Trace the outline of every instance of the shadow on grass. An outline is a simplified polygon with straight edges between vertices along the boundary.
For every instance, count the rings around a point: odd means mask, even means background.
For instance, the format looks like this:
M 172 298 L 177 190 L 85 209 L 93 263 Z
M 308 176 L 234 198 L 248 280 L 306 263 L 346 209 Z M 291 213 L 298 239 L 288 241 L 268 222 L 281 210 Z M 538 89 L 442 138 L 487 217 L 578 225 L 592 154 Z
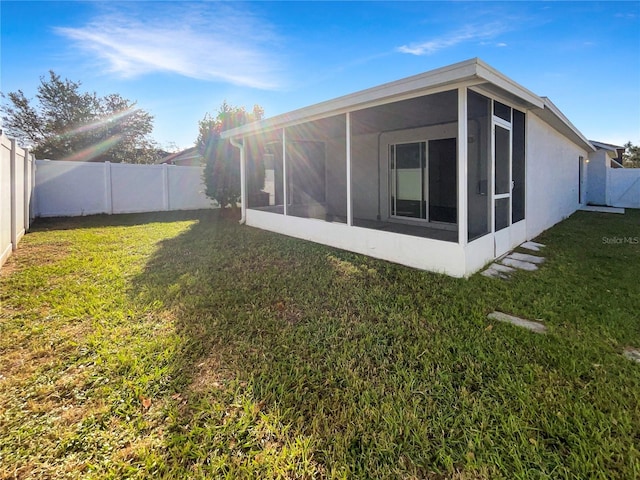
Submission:
M 304 367 L 306 361 L 294 351 L 286 352 L 297 343 L 305 353 L 310 347 L 303 339 L 295 339 L 295 329 L 305 318 L 304 302 L 317 303 L 321 289 L 330 281 L 320 267 L 323 256 L 309 263 L 309 252 L 322 247 L 239 225 L 235 218 L 225 218 L 218 212 L 206 212 L 195 216 L 196 222 L 183 234 L 161 241 L 142 273 L 132 281 L 131 296 L 141 303 L 159 305 L 172 320 L 177 340 L 168 370 L 171 379 L 168 415 L 172 420 L 166 444 L 168 455 L 165 474 L 181 475 L 184 469 L 210 475 L 249 473 L 253 476 L 269 478 L 287 473 L 296 476 L 309 476 L 317 472 L 318 465 L 311 457 L 311 436 L 292 426 L 292 417 L 285 412 L 291 406 L 277 393 L 283 389 L 293 391 L 286 383 L 293 369 Z M 197 450 L 199 454 L 183 455 L 184 448 Z
M 203 216 L 183 234 L 162 241 L 142 273 L 133 281 L 132 296 L 142 303 L 160 303 L 173 318 L 179 344 L 170 364 L 174 400 L 168 410 L 173 421 L 166 444 L 174 467 L 207 472 L 249 472 L 258 477 L 331 475 L 325 469 L 358 477 L 383 477 L 412 474 L 422 476 L 446 467 L 446 460 L 438 460 L 439 451 L 424 446 L 433 439 L 419 439 L 422 422 L 432 404 L 417 402 L 430 379 L 434 355 L 441 355 L 438 347 L 429 352 L 428 341 L 439 342 L 449 358 L 465 354 L 455 343 L 464 326 L 454 325 L 460 307 L 469 318 L 471 306 L 457 302 L 451 311 L 433 312 L 428 304 L 444 302 L 465 281 L 427 273 L 236 224 L 216 215 Z M 461 378 L 436 388 L 455 403 L 455 387 Z M 186 444 L 201 451 L 202 455 L 182 456 Z M 450 444 L 464 459 L 464 447 L 456 440 Z M 460 378 L 462 370 L 451 374 Z
M 540 272 L 518 274 L 509 283 L 475 276 L 466 281 L 420 271 L 243 226 L 207 211 L 183 234 L 163 241 L 133 284 L 131 294 L 137 302 L 158 305 L 171 317 L 178 340 L 167 367 L 171 379 L 167 412 L 171 420 L 166 437 L 166 475 L 195 471 L 207 475 L 271 477 L 340 476 L 360 478 L 438 478 L 464 471 L 460 478 L 494 478 L 527 471 L 525 465 L 535 465 L 543 472 L 586 472 L 611 439 L 593 439 L 602 426 L 594 418 L 609 408 L 600 393 L 609 387 L 591 365 L 601 362 L 603 344 L 595 343 L 602 323 L 587 311 L 618 297 L 615 291 L 586 297 L 585 279 L 598 263 L 580 260 L 586 255 L 605 255 L 598 273 L 604 281 L 631 278 L 624 265 L 637 258 L 637 248 L 603 248 L 601 237 L 609 231 L 624 237 L 638 219 L 637 211 L 620 223 L 580 214 L 543 235 L 548 261 Z M 527 332 L 488 325 L 486 314 L 495 309 L 549 320 L 561 335 L 535 336 Z M 623 290 L 617 316 L 622 337 L 634 337 L 636 327 L 627 319 L 637 300 L 628 301 Z M 570 452 L 554 447 L 573 434 L 576 414 L 584 425 L 583 446 Z M 562 322 L 579 318 L 581 333 L 573 334 Z M 622 436 L 616 451 L 628 452 L 629 437 Z M 626 409 L 613 406 L 622 423 L 631 415 Z M 591 382 L 590 397 L 583 402 L 584 381 Z M 624 470 L 624 466 L 608 459 L 606 469 Z M 550 397 L 549 390 L 559 382 L 565 386 Z M 549 444 L 540 450 L 538 442 Z
M 184 210 L 164 212 L 153 212 L 109 215 L 105 214 L 83 216 L 79 217 L 39 217 L 34 220 L 29 231 L 39 231 L 72 230 L 78 228 L 99 228 L 115 226 L 127 226 L 142 225 L 152 223 L 170 223 L 180 221 L 196 220 L 208 215 L 219 215 L 212 213 L 216 210 L 202 209 L 204 210 Z M 238 216 L 234 212 L 233 216 Z

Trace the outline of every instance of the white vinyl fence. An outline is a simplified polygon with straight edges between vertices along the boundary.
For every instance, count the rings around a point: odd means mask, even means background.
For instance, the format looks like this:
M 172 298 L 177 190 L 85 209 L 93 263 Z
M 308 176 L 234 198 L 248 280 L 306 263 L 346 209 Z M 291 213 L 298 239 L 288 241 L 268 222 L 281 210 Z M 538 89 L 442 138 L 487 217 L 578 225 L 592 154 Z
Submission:
M 3 133 L 0 138 L 0 267 L 16 248 L 21 238 L 28 230 L 32 217 L 31 213 L 34 176 L 34 157 L 26 150 L 19 147 L 15 140 L 7 138 Z
M 62 161 L 36 160 L 36 216 L 48 217 L 55 216 L 77 216 L 107 213 L 111 214 L 213 208 L 213 203 L 204 193 L 204 185 L 202 181 L 202 167 L 162 165 L 146 165 L 78 162 Z
M 612 206 L 626 208 L 640 208 L 640 168 L 608 168 L 607 173 L 607 179 L 606 204 Z

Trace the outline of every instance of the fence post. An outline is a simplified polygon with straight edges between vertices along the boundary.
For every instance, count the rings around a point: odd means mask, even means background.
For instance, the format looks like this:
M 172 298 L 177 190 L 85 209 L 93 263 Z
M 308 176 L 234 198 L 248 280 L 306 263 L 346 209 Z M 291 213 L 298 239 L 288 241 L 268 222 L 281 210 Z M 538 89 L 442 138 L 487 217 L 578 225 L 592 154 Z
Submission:
M 169 189 L 168 170 L 168 164 L 162 164 L 163 170 L 162 168 L 163 190 L 163 207 L 164 211 L 169 211 L 170 209 Z
M 605 162 L 605 204 L 606 206 L 610 206 L 612 205 L 611 198 L 611 191 L 612 187 L 611 182 L 611 174 L 610 176 L 611 167 L 606 164 L 608 162 Z
M 30 179 L 31 183 L 31 193 L 30 216 L 30 222 L 34 219 L 39 215 L 38 194 L 36 187 L 36 177 L 37 165 L 35 156 L 33 156 L 31 166 L 31 175 Z
M 25 149 L 25 152 L 23 168 L 24 175 L 23 180 L 23 195 L 24 201 L 23 210 L 24 228 L 26 234 L 29 230 L 30 226 L 30 208 L 32 191 L 31 188 L 31 182 L 29 164 L 30 166 L 30 158 L 31 154 L 28 149 Z
M 17 248 L 17 204 L 16 197 L 17 193 L 16 184 L 16 173 L 17 157 L 16 152 L 17 146 L 16 139 L 10 139 L 11 144 L 10 161 L 10 199 L 11 197 L 10 206 L 10 225 L 12 249 L 14 252 Z
M 107 161 L 104 164 L 104 171 L 105 193 L 105 213 L 109 214 L 109 215 L 113 214 L 112 183 L 111 166 L 111 162 Z

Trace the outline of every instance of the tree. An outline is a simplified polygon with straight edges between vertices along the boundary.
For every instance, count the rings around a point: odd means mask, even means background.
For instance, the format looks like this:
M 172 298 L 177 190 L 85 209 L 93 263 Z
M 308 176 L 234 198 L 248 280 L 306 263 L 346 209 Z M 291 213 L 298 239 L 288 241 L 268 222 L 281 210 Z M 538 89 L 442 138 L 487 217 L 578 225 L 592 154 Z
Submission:
M 240 126 L 253 121 L 262 120 L 265 111 L 258 105 L 254 106 L 252 112 L 247 112 L 245 108 L 232 106 L 225 101 L 221 105 L 215 117 L 207 113 L 199 123 L 199 132 L 196 144 L 205 161 L 205 167 L 203 175 L 206 195 L 214 200 L 223 208 L 230 206 L 235 206 L 240 199 L 240 159 L 238 149 L 232 146 L 229 140 L 224 140 L 219 137 L 223 131 Z
M 629 141 L 624 145 L 625 149 L 625 153 L 623 155 L 623 165 L 628 168 L 640 168 L 640 146 L 634 145 Z
M 35 104 L 20 90 L 2 96 L 10 101 L 2 106 L 4 126 L 6 133 L 17 138 L 20 143 L 31 148 L 36 157 L 57 160 L 102 161 L 136 163 L 151 163 L 155 161 L 157 148 L 149 136 L 153 128 L 153 116 L 118 94 L 110 94 L 100 98 L 96 93 L 81 92 L 81 83 L 64 79 L 50 70 L 48 79 L 41 77 L 37 91 Z

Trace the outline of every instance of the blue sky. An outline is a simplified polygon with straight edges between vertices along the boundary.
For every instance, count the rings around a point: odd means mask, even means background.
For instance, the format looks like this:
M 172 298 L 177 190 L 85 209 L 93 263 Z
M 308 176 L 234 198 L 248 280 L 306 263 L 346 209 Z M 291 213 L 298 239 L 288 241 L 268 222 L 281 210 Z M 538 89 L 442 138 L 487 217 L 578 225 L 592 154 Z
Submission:
M 256 103 L 263 106 L 267 117 L 477 56 L 535 93 L 549 97 L 588 138 L 613 143 L 640 142 L 640 2 L 229 2 L 15 2 L 1 1 L 1 89 L 4 93 L 20 89 L 33 98 L 41 76 L 51 69 L 63 77 L 82 82 L 84 88 L 99 94 L 118 93 L 136 102 L 155 117 L 153 137 L 163 146 L 174 144 L 182 148 L 194 145 L 198 121 L 208 112 L 215 112 L 223 100 L 250 108 Z

